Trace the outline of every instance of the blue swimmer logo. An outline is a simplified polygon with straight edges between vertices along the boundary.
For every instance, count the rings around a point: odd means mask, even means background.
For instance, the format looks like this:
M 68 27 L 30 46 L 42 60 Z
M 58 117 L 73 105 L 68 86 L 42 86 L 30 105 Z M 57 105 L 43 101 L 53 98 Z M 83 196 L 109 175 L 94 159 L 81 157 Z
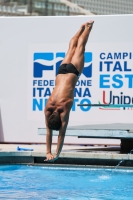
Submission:
M 92 52 L 85 52 L 84 55 L 84 68 L 82 73 L 88 78 L 91 78 L 92 76 Z
M 34 64 L 33 71 L 33 75 L 35 78 L 39 78 L 43 77 L 43 71 L 46 70 L 53 70 L 54 65 L 53 64 L 54 54 L 52 53 L 34 53 Z
M 65 52 L 56 52 L 55 57 L 53 52 L 47 52 L 43 53 L 34 53 L 34 58 L 33 73 L 33 77 L 38 78 L 42 78 L 43 76 L 43 71 L 48 70 L 54 70 L 54 64 L 55 66 L 55 75 L 57 75 L 59 67 L 61 63 L 65 56 Z M 84 68 L 82 73 L 83 73 L 85 77 L 90 78 L 92 77 L 92 52 L 85 52 L 84 55 Z

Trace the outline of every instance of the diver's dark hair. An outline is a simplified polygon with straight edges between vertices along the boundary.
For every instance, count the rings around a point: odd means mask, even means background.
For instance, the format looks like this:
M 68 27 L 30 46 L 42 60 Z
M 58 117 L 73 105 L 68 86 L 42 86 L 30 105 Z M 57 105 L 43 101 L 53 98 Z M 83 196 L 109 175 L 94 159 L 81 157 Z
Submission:
M 49 117 L 48 121 L 48 125 L 49 129 L 55 130 L 59 130 L 61 126 L 61 119 L 59 113 L 55 112 L 53 112 L 53 114 Z

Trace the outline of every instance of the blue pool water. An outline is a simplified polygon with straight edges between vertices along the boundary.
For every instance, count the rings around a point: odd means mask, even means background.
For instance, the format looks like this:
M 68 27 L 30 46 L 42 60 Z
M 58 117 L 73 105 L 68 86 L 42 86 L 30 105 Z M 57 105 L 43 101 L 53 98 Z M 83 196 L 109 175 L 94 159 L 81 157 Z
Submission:
M 6 199 L 6 200 L 10 199 L 14 200 L 15 199 L 23 199 L 30 200 L 28 199 L 37 200 L 79 200 L 117 200 L 133 200 L 133 171 L 128 169 L 119 169 L 115 170 L 109 169 L 80 168 L 58 168 L 42 167 L 30 166 L 13 165 L 9 166 L 0 166 L 0 199 Z

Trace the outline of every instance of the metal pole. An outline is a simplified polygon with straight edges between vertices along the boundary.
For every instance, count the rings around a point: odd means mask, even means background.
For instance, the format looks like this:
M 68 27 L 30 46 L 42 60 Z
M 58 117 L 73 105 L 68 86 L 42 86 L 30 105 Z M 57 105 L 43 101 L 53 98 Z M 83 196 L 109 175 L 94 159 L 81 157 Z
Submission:
M 48 0 L 45 0 L 45 16 L 48 16 Z
M 54 16 L 55 15 L 54 10 L 54 5 L 56 4 L 52 3 L 52 16 Z
M 29 0 L 29 12 L 31 16 L 32 14 L 32 0 Z
M 133 104 L 79 104 L 76 106 L 87 106 L 100 107 L 101 106 L 106 107 L 117 107 L 115 108 L 122 107 L 133 107 Z
M 104 106 L 109 106 L 111 104 L 79 104 L 76 106 L 91 106 L 95 107 Z
M 67 13 L 68 17 L 70 14 L 70 10 L 68 9 L 70 9 L 68 5 L 67 7 Z

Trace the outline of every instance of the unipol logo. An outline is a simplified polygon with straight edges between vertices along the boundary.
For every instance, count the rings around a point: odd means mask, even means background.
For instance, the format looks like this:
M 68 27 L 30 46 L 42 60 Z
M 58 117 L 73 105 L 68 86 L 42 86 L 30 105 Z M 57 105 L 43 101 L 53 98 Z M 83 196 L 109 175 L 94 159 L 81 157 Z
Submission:
M 49 73 L 53 70 L 55 71 L 55 76 L 57 75 L 59 67 L 61 63 L 65 56 L 65 52 L 55 52 L 57 53 L 49 52 L 44 52 L 40 53 L 34 53 L 33 60 L 33 77 L 36 78 L 41 78 L 43 77 L 43 73 L 45 73 L 48 69 Z M 92 76 L 92 52 L 85 52 L 84 55 L 84 64 L 83 75 L 87 78 L 91 78 Z

